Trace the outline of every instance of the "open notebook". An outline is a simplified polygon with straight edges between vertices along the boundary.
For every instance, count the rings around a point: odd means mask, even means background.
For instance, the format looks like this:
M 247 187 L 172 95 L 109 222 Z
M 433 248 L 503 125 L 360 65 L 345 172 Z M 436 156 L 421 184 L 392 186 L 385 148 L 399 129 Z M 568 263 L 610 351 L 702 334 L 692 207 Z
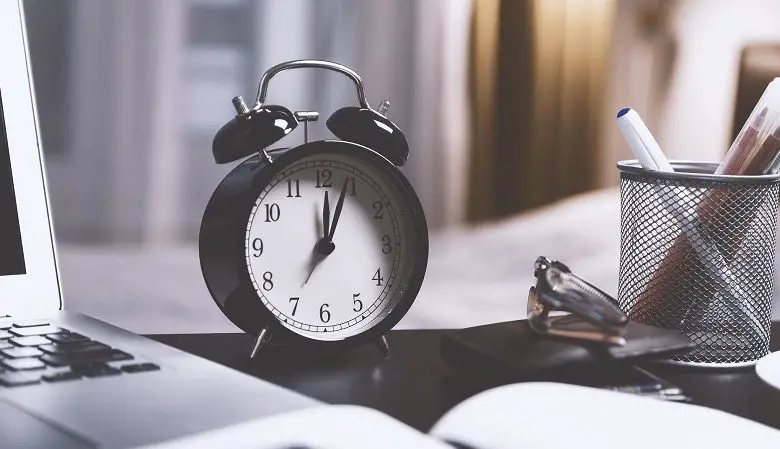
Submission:
M 345 405 L 322 406 L 245 423 L 154 446 L 153 449 L 171 449 L 227 447 L 239 449 L 388 449 L 410 448 L 427 449 L 494 449 L 598 447 L 602 449 L 689 448 L 780 447 L 780 431 L 730 414 L 694 405 L 669 402 L 599 389 L 552 383 L 524 383 L 498 387 L 479 394 L 461 403 L 442 417 L 428 434 L 421 433 L 392 418 L 372 409 Z

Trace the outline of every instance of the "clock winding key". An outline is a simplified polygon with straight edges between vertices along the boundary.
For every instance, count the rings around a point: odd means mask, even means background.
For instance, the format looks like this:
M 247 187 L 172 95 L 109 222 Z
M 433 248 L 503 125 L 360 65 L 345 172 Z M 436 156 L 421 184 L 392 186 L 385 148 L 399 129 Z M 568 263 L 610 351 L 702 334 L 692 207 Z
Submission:
M 300 123 L 301 120 L 304 124 L 304 142 L 307 143 L 309 142 L 308 135 L 308 122 L 313 121 L 317 121 L 319 118 L 319 113 L 315 111 L 297 111 L 293 114 Z

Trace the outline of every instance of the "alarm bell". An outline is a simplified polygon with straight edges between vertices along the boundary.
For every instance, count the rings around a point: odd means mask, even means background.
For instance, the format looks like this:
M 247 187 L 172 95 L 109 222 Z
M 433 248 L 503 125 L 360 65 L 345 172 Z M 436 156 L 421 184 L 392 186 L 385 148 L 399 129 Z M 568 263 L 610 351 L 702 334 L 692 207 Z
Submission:
M 238 115 L 220 129 L 214 137 L 212 148 L 214 158 L 217 163 L 227 163 L 258 152 L 290 133 L 299 124 L 295 116 L 286 107 L 275 105 L 264 105 L 249 109 L 241 97 L 237 97 L 232 100 Z
M 408 141 L 398 127 L 382 114 L 372 109 L 353 106 L 348 106 L 335 111 L 329 118 L 326 123 L 331 132 L 342 140 L 351 141 L 375 150 L 396 165 L 404 165 L 408 157 L 409 151 Z M 385 102 L 380 110 L 385 112 L 389 103 Z
M 375 151 L 397 166 L 405 165 L 409 152 L 409 147 L 406 138 L 399 128 L 385 116 L 390 102 L 384 101 L 376 111 L 367 104 L 361 78 L 349 68 L 326 61 L 301 60 L 280 64 L 270 69 L 262 76 L 255 105 L 250 110 L 242 97 L 234 97 L 233 104 L 239 114 L 219 130 L 214 139 L 212 150 L 217 163 L 231 162 L 254 153 L 260 152 L 292 131 L 301 119 L 305 122 L 318 120 L 317 112 L 301 111 L 294 113 L 283 106 L 264 104 L 269 81 L 276 73 L 292 68 L 307 67 L 319 67 L 343 73 L 353 80 L 357 90 L 359 106 L 344 107 L 334 112 L 326 121 L 326 125 L 333 134 L 340 139 L 362 145 Z M 308 128 L 306 138 L 308 142 Z

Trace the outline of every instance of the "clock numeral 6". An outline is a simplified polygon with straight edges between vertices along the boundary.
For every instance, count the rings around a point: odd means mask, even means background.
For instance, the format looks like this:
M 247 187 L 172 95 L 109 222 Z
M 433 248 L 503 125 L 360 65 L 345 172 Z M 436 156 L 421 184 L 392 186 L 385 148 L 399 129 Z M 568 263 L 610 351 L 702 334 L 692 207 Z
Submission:
M 288 193 L 287 197 L 289 198 L 296 197 L 301 197 L 300 192 L 300 180 L 296 178 L 293 182 L 292 178 L 287 180 L 288 188 Z M 293 195 L 293 191 L 295 191 L 295 195 Z M 293 188 L 293 184 L 294 182 L 294 187 Z
M 300 298 L 298 297 L 293 297 L 291 298 L 290 298 L 289 302 L 295 302 L 295 304 L 292 311 L 292 316 L 295 316 L 295 314 L 297 310 L 298 302 Z
M 374 217 L 372 218 L 376 219 L 380 219 L 384 218 L 383 211 L 384 206 L 382 202 L 377 200 L 373 203 L 373 207 L 375 211 Z
M 273 275 L 270 271 L 266 271 L 263 275 L 263 281 L 262 286 L 264 290 L 269 291 L 273 289 L 274 285 L 272 280 L 273 276 Z
M 363 304 L 361 300 L 357 299 L 360 295 L 360 293 L 356 293 L 358 294 L 353 294 L 353 303 L 354 306 L 352 311 L 359 312 L 363 309 Z
M 328 169 L 316 169 L 316 183 L 315 188 L 321 188 L 326 187 L 324 188 L 332 187 L 332 183 L 331 179 L 332 175 L 331 171 Z
M 280 208 L 278 204 L 275 203 L 271 204 L 265 204 L 265 208 L 266 216 L 265 222 L 275 222 L 279 220 L 280 216 Z
M 327 308 L 330 306 L 326 303 L 322 304 L 322 305 L 320 309 L 320 318 L 323 323 L 325 323 L 329 322 L 331 317 L 330 313 Z
M 252 248 L 254 251 L 253 256 L 255 257 L 259 257 L 263 254 L 264 248 L 264 244 L 261 238 L 255 238 L 252 242 Z
M 392 251 L 392 240 L 390 236 L 386 234 L 382 236 L 382 243 L 383 241 L 382 249 L 382 253 L 385 254 L 390 254 Z
M 376 281 L 376 286 L 381 286 L 384 279 L 381 275 L 381 268 L 378 268 L 373 277 L 372 276 L 372 280 Z

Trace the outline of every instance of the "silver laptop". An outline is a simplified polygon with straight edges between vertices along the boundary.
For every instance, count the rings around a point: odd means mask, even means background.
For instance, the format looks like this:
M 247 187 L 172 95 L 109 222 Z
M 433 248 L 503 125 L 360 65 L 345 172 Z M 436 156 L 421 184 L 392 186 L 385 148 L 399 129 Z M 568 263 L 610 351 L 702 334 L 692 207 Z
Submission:
M 38 129 L 21 0 L 1 0 L 0 11 L 0 447 L 65 448 L 100 447 L 137 447 L 276 413 L 318 405 L 317 401 L 79 314 L 65 311 L 67 303 L 61 295 Z

